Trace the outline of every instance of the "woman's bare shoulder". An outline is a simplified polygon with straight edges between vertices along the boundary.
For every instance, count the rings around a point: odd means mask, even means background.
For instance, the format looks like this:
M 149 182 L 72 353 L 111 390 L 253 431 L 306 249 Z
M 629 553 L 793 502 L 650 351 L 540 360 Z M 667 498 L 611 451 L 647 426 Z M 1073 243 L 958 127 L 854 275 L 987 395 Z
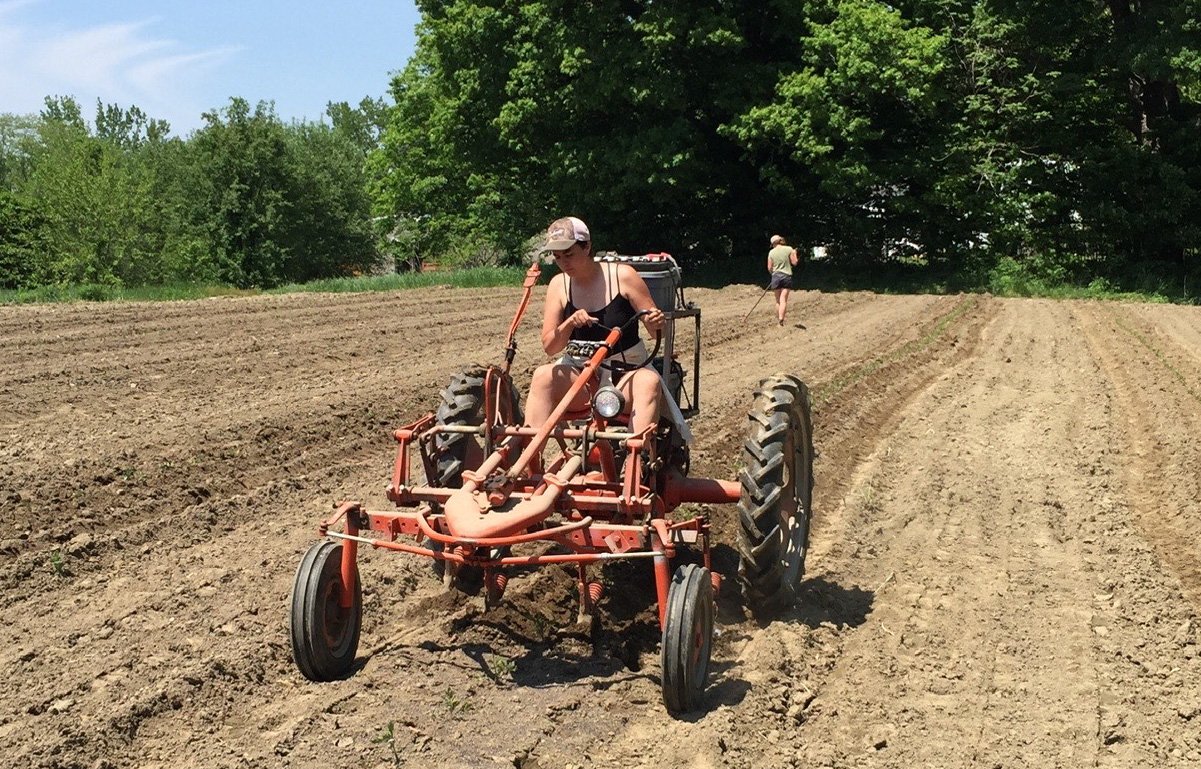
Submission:
M 625 263 L 618 263 L 616 265 L 618 277 L 623 281 L 636 279 L 642 283 L 642 279 L 636 268 L 629 264 Z
M 566 283 L 567 277 L 564 273 L 560 273 L 553 276 L 548 284 L 546 297 L 548 301 L 554 299 L 558 299 L 562 303 L 566 296 Z

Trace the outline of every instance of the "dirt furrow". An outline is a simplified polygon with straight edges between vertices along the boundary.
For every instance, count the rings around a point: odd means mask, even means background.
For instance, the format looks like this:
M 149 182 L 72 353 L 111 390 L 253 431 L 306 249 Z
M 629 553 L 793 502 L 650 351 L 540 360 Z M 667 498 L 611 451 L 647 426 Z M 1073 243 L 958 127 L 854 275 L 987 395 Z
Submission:
M 1183 586 L 1195 609 L 1201 610 L 1201 551 L 1196 544 L 1201 537 L 1201 450 L 1195 437 L 1201 434 L 1201 341 L 1198 348 L 1180 347 L 1180 337 L 1169 336 L 1125 307 L 1113 306 L 1082 314 L 1086 331 L 1114 386 L 1114 395 L 1126 421 L 1130 452 L 1123 458 L 1127 479 L 1133 491 L 1131 500 L 1145 536 Z

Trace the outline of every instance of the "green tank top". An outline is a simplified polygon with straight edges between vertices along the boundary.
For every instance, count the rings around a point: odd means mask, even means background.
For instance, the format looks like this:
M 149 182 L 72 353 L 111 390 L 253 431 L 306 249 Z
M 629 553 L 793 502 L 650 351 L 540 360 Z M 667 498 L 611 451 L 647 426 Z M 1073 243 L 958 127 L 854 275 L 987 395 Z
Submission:
M 772 272 L 777 272 L 792 275 L 793 270 L 790 259 L 790 255 L 793 249 L 790 245 L 781 244 L 772 248 L 769 252 L 768 256 L 771 266 Z

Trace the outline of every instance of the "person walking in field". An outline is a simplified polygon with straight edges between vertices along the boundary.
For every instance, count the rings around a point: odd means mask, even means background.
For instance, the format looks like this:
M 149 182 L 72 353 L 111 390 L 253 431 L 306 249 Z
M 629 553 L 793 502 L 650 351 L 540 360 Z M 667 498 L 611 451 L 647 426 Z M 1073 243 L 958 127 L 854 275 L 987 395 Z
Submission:
M 798 264 L 799 259 L 796 249 L 789 246 L 781 235 L 773 235 L 770 240 L 771 247 L 767 259 L 767 269 L 770 275 L 769 289 L 774 291 L 777 317 L 779 326 L 783 326 L 785 319 L 789 294 L 793 284 L 793 270 Z

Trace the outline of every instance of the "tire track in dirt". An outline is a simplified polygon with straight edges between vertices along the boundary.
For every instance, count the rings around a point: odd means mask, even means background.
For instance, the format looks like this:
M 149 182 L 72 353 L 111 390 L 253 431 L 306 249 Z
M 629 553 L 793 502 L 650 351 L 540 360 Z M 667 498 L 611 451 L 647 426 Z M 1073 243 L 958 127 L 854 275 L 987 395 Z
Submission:
M 744 418 L 754 388 L 767 372 L 787 371 L 799 375 L 813 390 L 839 376 L 872 365 L 917 339 L 924 319 L 953 305 L 956 299 L 943 297 L 888 297 L 886 311 L 868 294 L 817 296 L 812 304 L 804 303 L 806 331 L 798 332 L 793 326 L 780 329 L 773 325 L 755 329 L 745 328 L 740 315 L 706 312 L 706 323 L 724 328 L 733 323 L 742 330 L 737 335 L 715 343 L 705 334 L 702 410 L 692 421 L 698 440 L 693 452 L 693 462 L 699 473 L 731 478 L 736 475 L 745 428 Z M 818 452 L 824 452 L 825 435 L 818 435 Z M 795 316 L 800 308 L 792 307 Z
M 830 558 L 831 581 L 876 586 L 866 621 L 845 634 L 836 665 L 808 711 L 794 743 L 802 764 L 828 765 L 841 759 L 870 760 L 879 765 L 1004 766 L 1042 752 L 1080 766 L 1089 764 L 1096 708 L 1087 668 L 1067 690 L 1058 682 L 1060 653 L 1074 662 L 1091 643 L 1080 603 L 1088 601 L 1087 588 L 1075 583 L 1075 555 L 1061 552 L 1053 521 L 1062 504 L 1050 486 L 1058 445 L 1048 445 L 1047 413 L 1061 413 L 1059 395 L 1045 385 L 1068 350 L 1054 338 L 1047 349 L 1024 327 L 1020 311 L 1009 309 L 990 323 L 972 358 L 949 370 L 900 415 L 898 426 L 864 466 L 844 502 L 847 518 L 845 555 Z M 1044 710 L 1037 702 L 1056 689 L 1062 704 Z M 1005 361 L 1013 359 L 1027 363 L 1011 377 Z M 1052 329 L 1061 327 L 1053 317 L 1042 316 Z
M 1073 765 L 1131 766 L 1190 765 L 1196 756 L 1196 737 L 1179 727 L 1192 710 L 1179 699 L 1196 677 L 1195 667 L 1154 681 L 1131 671 L 1129 659 L 1169 661 L 1192 642 L 1177 632 L 1191 622 L 1143 544 L 1130 541 L 1131 523 L 1119 503 L 1121 470 L 1113 455 L 1120 442 L 1104 372 L 1073 343 L 1073 322 L 1066 309 L 1051 304 L 1054 315 L 1012 302 L 1009 312 L 980 344 L 981 356 L 956 370 L 906 414 L 902 427 L 868 465 L 849 502 L 857 521 L 845 533 L 855 545 L 844 567 L 830 558 L 836 574 L 844 568 L 856 584 L 878 584 L 869 621 L 853 631 L 796 736 L 801 764 L 832 765 L 866 760 L 878 766 Z M 1159 629 L 1122 621 L 1111 615 L 1113 592 L 1126 593 L 1133 584 L 1155 589 L 1135 598 L 1142 621 L 1163 614 Z M 1152 695 L 1131 694 L 1152 687 Z
M 1177 333 L 1183 310 L 1190 310 L 1195 324 L 1201 317 L 1196 308 L 1164 308 L 1162 326 L 1148 316 L 1149 306 L 1086 303 L 1074 307 L 1078 325 L 1107 381 L 1114 428 L 1111 444 L 1102 451 L 1112 461 L 1120 495 L 1107 488 L 1098 496 L 1097 519 L 1105 525 L 1095 532 L 1097 563 L 1106 573 L 1103 591 L 1095 596 L 1096 624 L 1107 632 L 1100 636 L 1110 686 L 1102 702 L 1102 731 L 1107 766 L 1194 766 L 1201 762 L 1201 726 L 1195 692 L 1201 687 L 1197 644 L 1198 596 L 1196 535 L 1201 527 L 1201 494 L 1197 443 L 1198 411 L 1188 383 L 1200 381 L 1201 335 Z

